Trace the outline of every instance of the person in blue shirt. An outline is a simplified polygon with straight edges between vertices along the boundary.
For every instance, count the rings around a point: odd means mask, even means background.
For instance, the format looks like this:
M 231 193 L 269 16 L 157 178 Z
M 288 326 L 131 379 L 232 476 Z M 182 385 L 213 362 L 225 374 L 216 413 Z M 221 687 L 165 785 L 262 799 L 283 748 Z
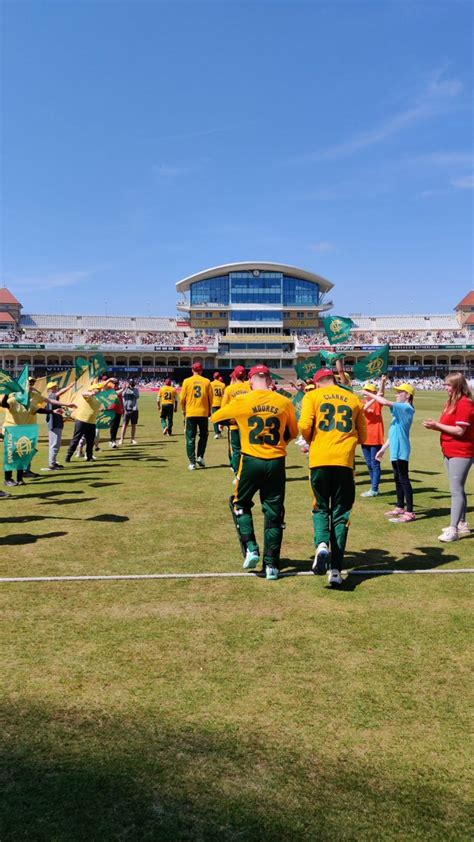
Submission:
M 393 417 L 389 432 L 388 440 L 383 444 L 375 457 L 380 462 L 385 452 L 390 446 L 390 455 L 396 487 L 397 503 L 395 508 L 386 513 L 390 518 L 390 522 L 399 523 L 407 523 L 415 520 L 415 514 L 413 510 L 413 491 L 409 476 L 409 462 L 411 447 L 409 435 L 415 412 L 413 404 L 415 389 L 411 384 L 404 383 L 394 387 L 397 394 L 395 401 L 391 401 L 382 396 L 364 392 L 368 396 L 382 405 L 389 406 Z

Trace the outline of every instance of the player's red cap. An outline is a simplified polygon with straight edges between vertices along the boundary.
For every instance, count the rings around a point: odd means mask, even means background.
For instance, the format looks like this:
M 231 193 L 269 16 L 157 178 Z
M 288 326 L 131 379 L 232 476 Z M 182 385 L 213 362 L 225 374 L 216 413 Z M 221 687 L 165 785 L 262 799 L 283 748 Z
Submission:
M 219 372 L 217 370 L 213 375 L 214 379 L 218 379 L 220 376 Z
M 167 378 L 165 381 L 165 385 L 167 386 L 171 386 L 172 384 L 172 383 L 171 379 Z
M 325 378 L 334 378 L 334 374 L 332 370 L 328 369 L 319 369 L 321 370 L 317 371 L 313 377 L 313 382 L 316 383 Z
M 195 362 L 192 366 L 192 370 L 198 372 L 202 372 L 203 368 L 203 367 L 201 362 Z
M 270 369 L 265 365 L 261 364 L 252 367 L 249 372 L 249 379 L 256 375 L 260 375 L 264 376 L 270 374 Z
M 233 375 L 240 378 L 246 375 L 246 370 L 244 366 L 240 365 L 239 365 L 234 368 Z

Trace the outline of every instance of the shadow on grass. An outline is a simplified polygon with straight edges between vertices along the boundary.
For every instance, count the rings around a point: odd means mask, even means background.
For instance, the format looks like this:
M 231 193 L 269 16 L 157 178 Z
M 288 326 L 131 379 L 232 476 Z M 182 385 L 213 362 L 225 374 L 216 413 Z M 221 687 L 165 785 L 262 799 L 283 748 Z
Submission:
M 403 758 L 393 770 L 385 754 L 365 760 L 348 749 L 341 758 L 325 749 L 284 744 L 281 736 L 236 724 L 187 722 L 164 715 L 142 720 L 137 716 L 113 717 L 99 710 L 52 709 L 18 703 L 0 710 L 3 725 L 1 750 L 3 817 L 2 841 L 31 840 L 38 842 L 92 842 L 122 840 L 153 842 L 232 842 L 293 842 L 380 838 L 390 822 L 390 838 L 405 838 L 407 827 L 411 838 L 428 839 L 467 838 L 469 807 L 461 789 L 454 800 L 451 788 L 428 767 L 421 775 L 416 759 Z M 313 797 L 316 790 L 324 793 L 324 798 Z
M 13 534 L 0 537 L 0 546 L 15 546 L 35 543 L 40 540 L 64 536 L 68 534 L 66 531 L 56 531 L 58 532 L 53 532 L 35 535 L 29 533 Z
M 97 515 L 86 519 L 87 521 L 102 522 L 119 523 L 123 523 L 129 521 L 129 517 L 120 515 L 112 514 L 103 514 L 101 515 Z
M 405 571 L 433 569 L 449 563 L 459 561 L 459 556 L 445 552 L 445 547 L 435 546 L 416 547 L 420 554 L 415 552 L 403 553 L 400 558 L 396 558 L 386 550 L 373 548 L 362 552 L 347 553 L 344 565 L 350 571 L 340 590 L 352 591 L 369 579 L 379 576 L 371 571 L 382 570 L 386 576 L 392 574 L 394 570 L 401 570 Z M 357 570 L 357 575 L 350 575 Z
M 43 501 L 40 505 L 55 505 L 60 506 L 74 504 L 79 504 L 92 502 L 98 499 L 96 498 L 89 498 L 85 497 L 80 499 L 72 498 L 68 499 L 52 500 L 47 500 Z
M 93 483 L 89 483 L 89 487 L 92 488 L 102 488 L 112 486 L 121 485 L 124 483 L 118 482 L 95 482 Z

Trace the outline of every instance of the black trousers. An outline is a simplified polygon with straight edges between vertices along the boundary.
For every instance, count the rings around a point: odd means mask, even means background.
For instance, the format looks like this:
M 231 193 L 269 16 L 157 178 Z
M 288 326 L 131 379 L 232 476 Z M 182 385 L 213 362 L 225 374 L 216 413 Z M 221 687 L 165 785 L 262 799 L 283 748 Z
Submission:
M 86 457 L 88 461 L 92 460 L 96 429 L 95 424 L 80 421 L 76 421 L 74 429 L 74 434 L 67 452 L 66 461 L 70 461 L 70 460 L 76 449 L 82 436 L 85 436 L 86 446 Z
M 116 438 L 122 416 L 122 415 L 116 412 L 112 420 L 110 428 L 110 442 L 116 442 Z
M 397 503 L 397 507 L 404 508 L 409 512 L 413 512 L 413 492 L 411 483 L 409 477 L 409 465 L 408 461 L 399 459 L 392 462 L 392 465 L 396 487 Z

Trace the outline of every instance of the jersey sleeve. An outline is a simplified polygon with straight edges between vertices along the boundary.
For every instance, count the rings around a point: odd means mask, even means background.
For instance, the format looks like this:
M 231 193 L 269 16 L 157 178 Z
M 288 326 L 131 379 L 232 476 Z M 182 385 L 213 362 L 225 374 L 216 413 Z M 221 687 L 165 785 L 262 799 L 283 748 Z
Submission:
M 184 380 L 183 382 L 181 391 L 180 396 L 180 402 L 183 412 L 185 411 L 187 394 L 188 381 Z
M 228 400 L 224 407 L 224 399 L 221 406 L 213 415 L 212 418 L 212 423 L 219 423 L 222 421 L 229 420 L 235 417 L 237 411 L 238 415 L 238 401 L 236 399 Z
M 314 406 L 311 394 L 310 392 L 303 397 L 299 427 L 301 433 L 304 439 L 308 442 L 311 440 L 315 417 Z
M 358 439 L 358 443 L 363 445 L 366 440 L 367 436 L 367 423 L 365 414 L 361 405 L 360 407 L 356 407 L 356 415 L 355 426 L 357 431 Z

